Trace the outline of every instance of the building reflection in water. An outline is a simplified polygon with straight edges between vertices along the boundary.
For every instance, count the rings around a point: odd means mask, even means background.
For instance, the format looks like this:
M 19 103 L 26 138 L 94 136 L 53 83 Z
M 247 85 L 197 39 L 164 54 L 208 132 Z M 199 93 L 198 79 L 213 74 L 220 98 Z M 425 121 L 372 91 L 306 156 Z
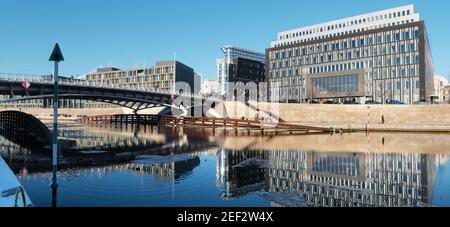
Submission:
M 266 151 L 251 151 L 247 150 L 239 151 L 235 151 L 220 149 L 217 153 L 217 166 L 216 185 L 223 185 L 222 198 L 227 199 L 235 198 L 254 192 L 256 192 L 264 188 L 265 180 L 265 168 L 256 162 L 260 162 L 265 160 Z
M 435 155 L 431 154 L 407 153 L 334 153 L 291 151 L 252 151 L 246 150 L 242 151 L 222 150 L 218 152 L 217 174 L 217 182 L 223 185 L 223 198 L 238 197 L 249 193 L 263 190 L 269 192 L 295 192 L 303 196 L 309 206 L 339 207 L 356 206 L 378 206 L 387 207 L 410 206 L 419 206 L 431 204 L 435 180 Z M 247 159 L 264 159 L 268 168 L 261 168 L 257 166 L 251 166 L 247 168 L 233 168 Z
M 185 160 L 181 161 L 160 163 L 148 164 L 126 164 L 127 169 L 129 169 L 138 173 L 144 173 L 153 175 L 155 177 L 164 179 L 172 181 L 176 181 L 182 177 L 191 174 L 194 168 L 200 165 L 200 158 L 197 156 L 189 156 Z

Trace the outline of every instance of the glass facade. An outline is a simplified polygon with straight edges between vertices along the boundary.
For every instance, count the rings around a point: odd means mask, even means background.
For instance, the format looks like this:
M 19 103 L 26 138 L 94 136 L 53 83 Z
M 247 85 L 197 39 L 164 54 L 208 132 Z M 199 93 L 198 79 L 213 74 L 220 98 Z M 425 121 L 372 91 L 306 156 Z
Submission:
M 352 75 L 337 76 L 327 77 L 312 78 L 313 87 L 313 91 L 316 92 L 322 93 L 322 92 L 335 94 L 339 93 L 343 94 L 348 93 L 358 92 L 358 77 L 357 73 Z
M 229 65 L 232 64 L 232 60 L 239 57 L 242 58 L 257 61 L 265 64 L 265 55 L 262 53 L 233 46 L 226 46 L 221 49 L 224 55 L 224 59 L 217 59 L 217 67 L 222 69 L 217 71 L 218 75 L 217 76 L 219 83 L 220 95 L 225 95 L 229 89 L 228 87 L 229 77 Z M 286 57 L 283 52 L 283 58 Z
M 388 100 L 397 100 L 409 104 L 427 97 L 429 86 L 422 83 L 428 83 L 427 77 L 431 75 L 432 67 L 431 61 L 423 61 L 423 56 L 430 55 L 427 41 L 422 32 L 424 28 L 423 22 L 415 22 L 410 24 L 392 26 L 380 29 L 320 40 L 286 46 L 271 48 L 267 50 L 268 65 L 266 73 L 266 77 L 270 84 L 278 84 L 278 87 L 269 86 L 269 95 L 280 96 L 280 102 L 294 100 L 298 102 L 304 102 L 311 98 L 306 95 L 307 87 L 312 85 L 304 84 L 308 77 L 315 77 L 319 74 L 332 75 L 338 72 L 346 73 L 351 70 L 364 70 L 364 95 L 358 97 L 363 97 L 384 103 Z M 389 86 L 389 84 L 397 84 L 401 86 Z M 418 84 L 422 86 L 409 86 Z M 335 85 L 332 89 L 338 89 Z M 291 55 L 282 53 L 293 53 Z

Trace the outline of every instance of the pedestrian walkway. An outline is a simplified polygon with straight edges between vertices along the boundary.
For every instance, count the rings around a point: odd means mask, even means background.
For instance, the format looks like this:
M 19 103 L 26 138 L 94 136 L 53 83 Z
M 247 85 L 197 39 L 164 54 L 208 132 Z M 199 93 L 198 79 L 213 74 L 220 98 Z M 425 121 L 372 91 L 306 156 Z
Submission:
M 8 166 L 0 156 L 0 207 L 27 207 L 33 205 L 30 199 L 20 183 L 17 178 Z

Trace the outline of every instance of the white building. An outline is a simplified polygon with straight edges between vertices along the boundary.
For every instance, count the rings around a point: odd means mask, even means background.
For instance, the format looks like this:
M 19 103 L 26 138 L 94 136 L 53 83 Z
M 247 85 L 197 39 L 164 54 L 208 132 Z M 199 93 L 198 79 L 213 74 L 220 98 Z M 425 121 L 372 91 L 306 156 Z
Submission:
M 238 57 L 261 62 L 265 64 L 265 54 L 259 52 L 238 47 L 228 45 L 221 48 L 224 55 L 224 59 L 219 59 L 216 61 L 217 65 L 217 75 L 219 86 L 220 91 L 220 95 L 225 95 L 228 88 L 227 86 L 229 75 L 229 65 L 231 64 L 232 60 Z
M 278 33 L 277 40 L 271 43 L 271 47 L 276 47 L 300 43 L 304 42 L 333 37 L 355 33 L 360 32 L 382 28 L 403 24 L 420 21 L 420 15 L 415 10 L 414 5 L 410 5 L 374 12 L 360 15 L 309 26 L 281 32 Z
M 447 98 L 448 99 L 446 94 L 445 93 L 445 87 L 449 85 L 448 79 L 447 78 L 443 76 L 435 75 L 434 78 L 434 94 L 437 99 L 436 101 L 440 103 L 444 103 L 448 102 Z
M 202 80 L 201 89 L 201 94 L 205 96 L 213 96 L 219 94 L 219 85 L 217 80 Z

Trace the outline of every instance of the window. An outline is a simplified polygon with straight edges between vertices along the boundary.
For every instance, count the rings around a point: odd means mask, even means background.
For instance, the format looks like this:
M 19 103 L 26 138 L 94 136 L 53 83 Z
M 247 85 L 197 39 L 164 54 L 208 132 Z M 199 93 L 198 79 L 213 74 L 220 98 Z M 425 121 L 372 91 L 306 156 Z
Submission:
M 395 35 L 396 42 L 397 41 L 401 40 L 400 39 L 400 34 L 398 31 Z
M 418 80 L 416 80 L 416 89 L 419 89 L 420 87 L 420 81 Z
M 398 82 L 396 84 L 397 90 L 400 90 L 401 89 L 401 85 L 400 81 L 396 81 Z
M 360 40 L 360 46 L 364 46 L 365 43 L 363 38 L 361 39 Z
M 415 45 L 416 44 L 412 43 L 410 45 L 410 52 L 414 52 L 415 50 Z
M 418 33 L 420 33 L 419 30 L 415 30 L 415 36 L 414 34 L 415 37 L 414 38 L 418 39 L 420 34 Z
M 404 39 L 408 39 L 406 40 L 410 39 L 410 32 L 408 31 L 406 32 L 405 33 Z
M 313 93 L 327 92 L 336 93 L 348 93 L 358 91 L 358 78 L 359 80 L 357 73 L 352 75 L 335 76 L 329 77 L 315 78 L 312 80 L 313 86 Z

